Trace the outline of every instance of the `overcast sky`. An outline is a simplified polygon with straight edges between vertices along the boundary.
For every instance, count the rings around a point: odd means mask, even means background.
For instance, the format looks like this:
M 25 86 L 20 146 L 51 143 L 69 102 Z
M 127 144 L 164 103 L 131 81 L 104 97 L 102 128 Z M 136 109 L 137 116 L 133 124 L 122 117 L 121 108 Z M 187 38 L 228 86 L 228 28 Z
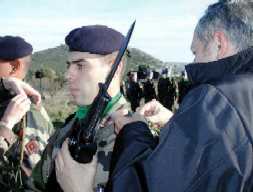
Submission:
M 136 27 L 129 46 L 138 48 L 164 61 L 192 62 L 192 55 L 190 51 L 190 45 L 194 28 L 199 18 L 210 3 L 216 2 L 218 0 L 96 0 L 8 0 L 0 0 L 0 22 L 1 26 L 0 35 L 18 35 L 23 37 L 33 45 L 35 51 L 41 50 L 54 47 L 64 43 L 64 39 L 68 32 L 74 28 L 91 24 L 103 24 L 114 28 L 120 31 L 125 35 L 131 23 L 136 19 L 137 20 Z

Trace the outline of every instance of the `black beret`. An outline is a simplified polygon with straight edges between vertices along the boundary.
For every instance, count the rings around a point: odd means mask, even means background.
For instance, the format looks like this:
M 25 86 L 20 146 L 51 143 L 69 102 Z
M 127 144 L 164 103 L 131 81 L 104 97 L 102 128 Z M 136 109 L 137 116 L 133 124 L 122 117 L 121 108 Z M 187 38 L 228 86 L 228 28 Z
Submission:
M 16 36 L 3 36 L 5 37 L 0 37 L 0 59 L 5 60 L 13 60 L 27 56 L 31 54 L 33 50 L 32 45 L 26 42 L 23 38 Z
M 111 53 L 120 49 L 121 46 L 124 39 L 124 36 L 119 32 L 113 29 L 103 25 L 90 25 L 88 26 L 84 26 L 80 28 L 77 28 L 73 30 L 66 36 L 65 41 L 69 48 L 69 51 L 90 52 L 88 53 L 95 54 L 106 55 Z

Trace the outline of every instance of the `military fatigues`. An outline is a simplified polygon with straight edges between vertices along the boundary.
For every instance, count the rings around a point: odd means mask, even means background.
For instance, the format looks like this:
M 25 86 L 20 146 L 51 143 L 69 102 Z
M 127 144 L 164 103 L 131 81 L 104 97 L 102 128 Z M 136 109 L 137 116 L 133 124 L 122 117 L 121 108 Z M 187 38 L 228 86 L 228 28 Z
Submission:
M 9 178 L 12 177 L 16 170 L 11 170 L 17 168 L 13 166 L 12 162 L 7 154 L 15 154 L 14 158 L 18 158 L 19 155 L 20 157 L 21 145 L 24 151 L 24 156 L 22 166 L 26 171 L 31 172 L 40 159 L 43 152 L 47 144 L 47 140 L 52 133 L 54 129 L 52 124 L 44 108 L 37 109 L 34 105 L 32 105 L 30 111 L 27 112 L 26 117 L 26 128 L 21 130 L 20 122 L 9 132 L 13 134 L 12 142 L 10 146 L 5 138 L 0 136 L 0 151 L 1 149 L 0 158 L 0 183 L 1 191 L 10 191 L 9 186 L 13 181 Z M 9 129 L 3 126 L 5 125 L 0 125 L 0 130 L 2 134 L 5 129 Z M 26 177 L 24 173 L 22 178 L 25 182 L 27 177 Z M 21 137 L 23 138 L 22 142 L 20 142 Z M 22 137 L 22 133 L 24 136 Z
M 146 103 L 152 100 L 152 99 L 156 99 L 156 93 L 154 83 L 152 80 L 148 79 L 143 83 L 143 96 L 145 100 L 145 104 Z
M 112 122 L 109 117 L 110 114 L 118 109 L 123 107 L 125 108 L 129 108 L 125 99 L 122 95 L 119 100 L 111 109 L 108 113 L 106 117 L 103 119 L 99 129 L 96 135 L 96 139 L 98 146 L 98 153 L 97 151 L 98 159 L 98 163 L 97 170 L 95 178 L 95 184 L 94 188 L 96 188 L 98 184 L 104 184 L 108 181 L 109 168 L 111 157 L 116 136 L 114 132 L 114 127 Z M 73 116 L 65 126 L 57 131 L 49 140 L 49 143 L 43 155 L 43 157 L 36 168 L 33 173 L 34 184 L 36 188 L 42 191 L 46 191 L 46 184 L 52 172 L 54 172 L 54 163 L 53 159 L 54 159 L 63 142 L 66 138 L 67 133 L 71 130 L 74 123 L 76 117 Z
M 137 82 L 131 81 L 126 84 L 126 94 L 127 98 L 131 104 L 131 108 L 134 113 L 139 106 L 140 106 L 140 102 L 142 95 L 142 88 L 141 90 L 139 83 Z

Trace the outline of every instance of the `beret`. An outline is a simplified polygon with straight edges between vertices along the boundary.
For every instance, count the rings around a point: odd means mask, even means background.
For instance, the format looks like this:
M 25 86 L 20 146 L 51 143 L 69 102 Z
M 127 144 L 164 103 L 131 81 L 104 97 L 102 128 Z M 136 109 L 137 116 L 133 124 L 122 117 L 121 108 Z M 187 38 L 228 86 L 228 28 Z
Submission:
M 113 29 L 103 25 L 87 25 L 89 26 L 84 26 L 73 30 L 66 36 L 65 41 L 66 45 L 68 45 L 70 51 L 88 52 L 92 54 L 96 54 L 105 55 L 109 54 L 120 49 L 124 39 L 124 36 L 119 32 Z
M 0 37 L 0 59 L 5 60 L 13 60 L 27 56 L 31 54 L 33 50 L 32 45 L 26 42 L 23 38 L 16 36 L 2 36 L 4 37 Z

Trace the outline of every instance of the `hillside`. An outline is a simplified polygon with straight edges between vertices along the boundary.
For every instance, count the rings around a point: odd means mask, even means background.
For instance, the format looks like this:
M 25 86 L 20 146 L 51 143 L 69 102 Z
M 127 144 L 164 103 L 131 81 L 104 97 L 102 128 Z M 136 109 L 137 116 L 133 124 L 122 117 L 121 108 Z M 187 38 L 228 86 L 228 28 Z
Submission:
M 66 68 L 66 63 L 68 51 L 67 47 L 64 45 L 60 45 L 60 46 L 37 52 L 34 53 L 32 57 L 33 64 L 32 67 L 32 71 L 34 71 L 43 68 L 50 68 L 54 70 L 57 74 L 62 74 L 65 72 Z M 165 66 L 168 66 L 172 64 L 175 65 L 179 65 L 176 63 L 172 63 L 168 62 L 166 63 L 140 50 L 135 48 L 130 48 L 130 56 L 127 60 L 126 72 L 127 71 L 132 70 L 136 70 L 138 67 L 138 65 L 148 65 L 152 68 L 155 69 L 159 69 Z M 180 66 L 183 65 L 180 62 Z

